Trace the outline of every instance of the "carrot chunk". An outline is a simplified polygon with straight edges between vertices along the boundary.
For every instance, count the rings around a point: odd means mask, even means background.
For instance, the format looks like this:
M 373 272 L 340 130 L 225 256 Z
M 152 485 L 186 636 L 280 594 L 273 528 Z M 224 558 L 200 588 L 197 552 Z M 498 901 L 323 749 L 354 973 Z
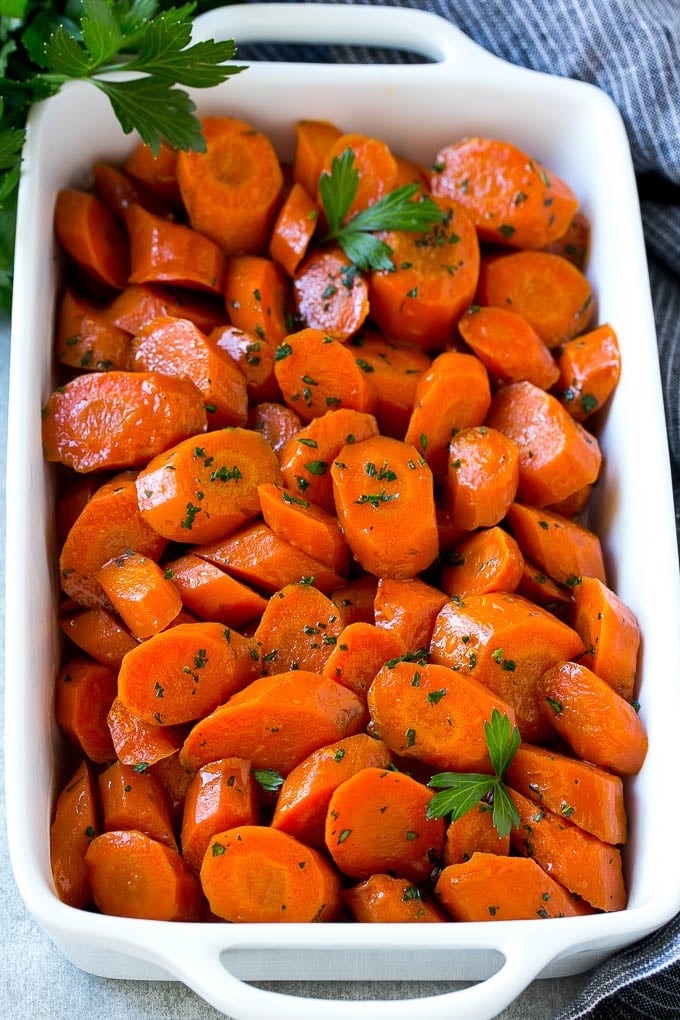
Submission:
M 372 876 L 364 881 L 344 890 L 343 898 L 356 922 L 373 923 L 441 923 L 449 919 L 436 905 L 430 901 L 425 890 L 405 879 L 384 874 Z
M 194 774 L 187 788 L 182 817 L 181 838 L 182 855 L 185 861 L 194 872 L 199 873 L 205 852 L 211 839 L 215 834 L 237 826 L 259 824 L 260 802 L 257 783 L 252 773 L 249 761 L 236 757 L 229 757 L 204 765 Z
M 90 766 L 84 758 L 59 793 L 50 830 L 50 862 L 53 879 L 59 900 L 71 906 L 82 908 L 87 906 L 91 899 L 91 891 L 89 874 L 85 861 L 85 855 L 88 847 L 99 831 L 96 783 Z

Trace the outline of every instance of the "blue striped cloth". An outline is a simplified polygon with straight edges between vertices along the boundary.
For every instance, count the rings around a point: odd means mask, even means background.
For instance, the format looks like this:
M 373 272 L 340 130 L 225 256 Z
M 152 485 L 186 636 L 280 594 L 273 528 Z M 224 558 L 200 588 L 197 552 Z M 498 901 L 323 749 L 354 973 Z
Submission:
M 486 49 L 513 63 L 595 84 L 612 96 L 626 124 L 639 186 L 655 314 L 674 483 L 676 523 L 680 525 L 680 0 L 387 0 L 353 0 L 358 3 L 422 8 L 448 19 Z M 680 915 L 669 925 L 601 965 L 577 1000 L 557 1020 L 619 1020 L 680 1018 Z M 330 45 L 305 54 L 310 59 L 347 62 L 408 60 L 408 56 Z M 261 47 L 252 56 L 286 59 L 286 54 Z M 305 59 L 298 49 L 290 59 Z

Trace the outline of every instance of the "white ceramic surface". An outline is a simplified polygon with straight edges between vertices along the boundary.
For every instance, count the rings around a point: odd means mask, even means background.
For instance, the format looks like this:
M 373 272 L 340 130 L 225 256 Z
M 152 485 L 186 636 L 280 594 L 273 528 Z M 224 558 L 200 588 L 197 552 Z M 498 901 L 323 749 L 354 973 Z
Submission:
M 107 977 L 179 978 L 217 1008 L 236 1018 L 406 1018 L 416 1005 L 435 1020 L 452 1015 L 479 1020 L 495 1016 L 536 977 L 575 974 L 662 925 L 680 909 L 679 817 L 671 802 L 668 776 L 680 710 L 680 588 L 670 478 L 654 328 L 638 203 L 629 149 L 620 117 L 609 99 L 593 87 L 512 67 L 487 54 L 444 20 L 423 12 L 394 8 L 268 4 L 226 7 L 198 18 L 194 35 L 250 41 L 340 42 L 396 46 L 423 54 L 430 62 L 414 65 L 363 65 L 257 64 L 217 89 L 194 94 L 201 113 L 227 113 L 247 119 L 270 135 L 284 159 L 292 156 L 296 119 L 327 117 L 343 128 L 378 135 L 403 154 L 430 164 L 440 146 L 468 133 L 504 137 L 521 146 L 569 182 L 594 226 L 588 273 L 597 294 L 599 320 L 614 325 L 622 348 L 623 373 L 600 437 L 605 455 L 604 479 L 598 487 L 594 524 L 602 535 L 611 584 L 638 615 L 643 632 L 639 700 L 651 747 L 642 773 L 627 785 L 632 837 L 624 855 L 630 906 L 615 914 L 544 921 L 435 925 L 183 925 L 105 917 L 69 908 L 55 898 L 49 866 L 48 832 L 60 742 L 53 719 L 52 692 L 60 651 L 55 615 L 57 586 L 53 518 L 54 482 L 41 457 L 40 408 L 52 388 L 51 340 L 59 266 L 51 225 L 55 196 L 60 187 L 87 185 L 93 161 L 123 159 L 135 142 L 120 131 L 103 95 L 79 83 L 34 110 L 30 120 L 21 188 L 12 335 L 7 465 L 6 752 L 7 817 L 11 856 L 17 884 L 31 914 L 78 967 Z M 340 1002 L 283 996 L 248 985 L 248 979 L 479 980 L 473 987 L 439 996 L 400 1001 Z

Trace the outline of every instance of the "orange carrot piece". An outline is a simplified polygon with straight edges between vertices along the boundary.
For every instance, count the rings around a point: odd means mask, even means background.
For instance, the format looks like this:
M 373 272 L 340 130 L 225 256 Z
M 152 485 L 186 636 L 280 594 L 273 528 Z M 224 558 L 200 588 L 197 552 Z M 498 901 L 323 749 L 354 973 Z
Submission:
M 556 385 L 561 401 L 573 417 L 582 422 L 607 402 L 617 386 L 621 369 L 621 357 L 616 333 L 608 323 L 596 329 L 568 341 L 561 346 L 557 359 L 557 364 L 560 373 Z
M 447 351 L 435 358 L 430 369 L 420 377 L 416 390 L 415 402 L 404 439 L 419 449 L 435 474 L 446 474 L 449 443 L 456 430 L 483 424 L 491 403 L 491 394 L 488 375 L 481 361 L 474 356 L 453 351 Z
M 381 433 L 399 439 L 404 439 L 416 396 L 416 391 L 420 378 L 431 367 L 431 358 L 421 349 L 396 344 L 374 331 L 363 331 L 352 339 L 351 347 L 358 365 L 371 375 L 371 382 L 377 394 L 377 404 L 375 413 Z
M 638 773 L 644 762 L 648 747 L 648 737 L 635 709 L 608 684 L 580 662 L 561 662 L 549 669 L 539 678 L 538 687 L 543 711 L 553 727 L 580 758 L 621 775 L 633 775 Z
M 72 907 L 85 908 L 91 900 L 91 892 L 88 869 L 85 863 L 85 854 L 92 840 L 99 832 L 98 810 L 95 780 L 90 766 L 84 758 L 58 795 L 50 830 L 50 863 L 55 889 L 60 900 Z
M 339 574 L 349 574 L 349 550 L 336 517 L 302 497 L 271 483 L 264 483 L 258 487 L 258 495 L 264 521 L 275 533 L 304 552 L 317 558 Z
M 401 636 L 397 631 L 382 629 L 374 624 L 358 621 L 343 628 L 323 668 L 322 672 L 348 688 L 360 697 L 365 697 L 368 690 L 376 675 L 386 662 L 402 657 L 406 654 L 407 648 Z
M 516 495 L 519 482 L 519 450 L 514 441 L 498 430 L 485 425 L 462 429 L 452 436 L 449 446 L 446 491 L 452 519 L 454 524 L 469 531 L 482 527 L 489 528 L 502 520 Z
M 137 641 L 126 627 L 114 614 L 103 608 L 84 609 L 60 615 L 59 625 L 63 633 L 85 654 L 101 664 L 117 670 L 125 654 L 137 645 Z
M 438 552 L 438 536 L 435 517 L 432 474 L 413 446 L 401 441 L 377 435 L 358 443 L 344 445 L 331 467 L 335 503 L 339 521 L 351 551 L 363 568 L 379 577 L 384 576 L 401 579 L 413 577 L 431 564 Z
M 340 135 L 334 142 L 327 153 L 324 162 L 323 172 L 331 171 L 334 159 L 340 159 L 348 150 L 353 154 L 354 160 L 353 165 L 358 175 L 357 191 L 344 219 L 346 223 L 355 215 L 383 197 L 396 187 L 397 167 L 396 161 L 387 144 L 377 138 L 363 134 L 354 132 Z
M 107 722 L 117 757 L 120 762 L 141 771 L 174 754 L 179 750 L 185 734 L 184 727 L 161 726 L 147 722 L 131 712 L 116 696 L 107 715 Z
M 623 783 L 621 778 L 592 764 L 543 748 L 522 743 L 506 773 L 506 782 L 513 789 L 538 804 L 609 844 L 624 844 L 627 839 L 627 822 L 623 794 Z
M 55 511 L 57 541 L 62 545 L 78 517 L 100 487 L 110 477 L 104 473 L 100 474 L 91 473 L 86 475 L 77 475 L 69 477 L 57 493 Z
M 371 729 L 394 753 L 409 759 L 417 759 L 439 769 L 461 772 L 493 773 L 485 738 L 485 722 L 490 721 L 494 708 L 507 715 L 513 726 L 515 721 L 513 709 L 506 701 L 482 683 L 442 665 L 421 662 L 392 661 L 386 664 L 377 674 L 368 692 L 368 706 L 371 718 Z
M 368 767 L 387 768 L 392 762 L 392 755 L 386 745 L 364 733 L 358 733 L 324 746 L 313 752 L 288 773 L 279 791 L 271 823 L 272 827 L 288 833 L 306 844 L 319 849 L 325 849 L 324 836 L 327 810 L 332 794 L 342 782 L 362 769 Z
M 641 639 L 640 627 L 633 611 L 610 589 L 597 577 L 583 576 L 580 583 L 573 588 L 573 609 L 572 624 L 583 640 L 586 650 L 579 660 L 605 681 L 628 702 L 632 701 L 635 687 L 637 663 Z
M 61 363 L 77 369 L 95 371 L 121 370 L 128 368 L 129 348 L 130 342 L 128 334 L 108 321 L 96 307 L 72 290 L 68 290 L 61 300 L 55 345 L 55 352 Z
M 54 215 L 55 229 L 59 240 L 67 254 L 96 282 L 117 290 L 122 290 L 128 282 L 129 260 L 128 244 L 124 233 L 117 221 L 106 205 L 93 195 L 73 188 L 60 190 L 57 196 Z
M 493 806 L 481 800 L 476 806 L 469 810 L 459 818 L 451 821 L 447 829 L 443 857 L 443 865 L 461 864 L 469 860 L 475 852 L 508 855 L 510 850 L 510 834 L 500 837 L 493 823 Z
M 177 589 L 165 575 L 164 571 L 155 561 L 132 550 L 128 551 L 105 562 L 98 572 L 97 579 L 116 610 L 135 638 L 144 639 L 166 628 L 183 608 L 181 598 Z
M 418 578 L 400 580 L 391 578 L 381 577 L 378 582 L 374 606 L 376 625 L 381 628 L 394 631 L 402 637 L 408 651 L 415 652 L 428 649 L 436 616 L 448 599 L 444 592 Z
M 478 304 L 508 307 L 525 318 L 549 348 L 553 348 L 586 330 L 591 320 L 594 301 L 592 287 L 582 272 L 566 259 L 546 252 L 536 251 L 524 251 L 485 258 L 481 264 L 476 299 Z
M 162 725 L 174 725 L 195 720 L 207 714 L 259 675 L 259 655 L 252 642 L 235 631 L 213 622 L 199 622 L 176 625 L 150 638 L 126 655 L 118 675 L 118 697 L 125 707 L 148 723 Z
M 562 588 L 539 567 L 524 556 L 522 576 L 517 587 L 517 593 L 557 615 L 563 617 L 572 604 L 572 598 L 569 589 Z M 574 626 L 586 645 L 584 638 L 578 627 Z
M 435 158 L 430 179 L 433 194 L 454 199 L 463 205 L 473 220 L 482 241 L 531 249 L 544 247 L 564 234 L 578 207 L 578 201 L 568 185 L 516 146 L 506 141 L 476 137 L 469 137 L 461 141 L 442 148 Z
M 221 295 L 225 268 L 224 255 L 215 243 L 189 227 L 152 214 L 139 205 L 130 205 L 125 212 L 124 218 L 130 245 L 130 271 L 128 279 L 131 284 L 164 284 L 203 291 L 217 295 Z
M 374 875 L 362 882 L 343 891 L 343 898 L 355 921 L 373 923 L 441 923 L 448 920 L 448 916 L 429 900 L 426 892 L 406 879 L 385 874 Z
M 333 246 L 314 251 L 306 257 L 296 270 L 292 283 L 297 317 L 305 326 L 315 328 L 343 342 L 357 333 L 365 321 L 369 311 L 368 286 L 366 280 L 339 246 Z
M 272 229 L 269 244 L 269 254 L 284 270 L 290 277 L 294 276 L 300 262 L 305 255 L 313 236 L 318 220 L 319 211 L 317 204 L 301 184 L 294 182 L 282 205 Z
M 243 690 L 231 697 L 228 702 L 198 721 L 187 736 L 181 752 L 181 758 L 186 768 L 194 769 L 219 758 L 239 755 L 250 760 L 255 769 L 276 769 L 284 776 L 316 749 L 360 731 L 365 718 L 364 703 L 348 690 L 328 678 L 303 670 L 292 671 L 255 679 Z
M 444 200 L 438 201 L 447 219 L 426 233 L 388 232 L 382 235 L 391 250 L 395 271 L 380 270 L 372 272 L 369 283 L 369 296 L 371 316 L 384 333 L 395 339 L 410 343 L 427 351 L 439 349 L 453 337 L 458 320 L 474 299 L 480 268 L 479 244 L 473 223 L 460 205 Z
M 314 673 L 321 673 L 326 662 L 336 644 L 342 628 L 342 623 L 333 602 L 325 595 L 312 585 L 299 583 L 286 586 L 271 596 L 254 633 L 254 639 L 261 647 L 263 671 L 267 676 L 299 669 Z
M 55 689 L 55 716 L 58 725 L 72 743 L 91 761 L 100 764 L 115 759 L 115 752 L 106 720 L 108 712 L 116 695 L 116 672 L 79 654 L 70 658 L 58 673 Z
M 531 858 L 506 856 L 476 852 L 466 863 L 448 865 L 441 873 L 435 886 L 435 895 L 455 921 L 527 920 L 541 918 L 574 916 L 592 911 L 579 907 L 578 901 Z
M 376 873 L 389 872 L 414 882 L 423 882 L 440 859 L 444 844 L 445 826 L 443 819 L 427 819 L 426 809 L 432 795 L 428 788 L 406 774 L 375 767 L 369 767 L 359 771 L 339 785 L 331 796 L 326 819 L 325 840 L 327 849 L 340 871 L 350 877 L 365 879 Z
M 394 155 L 397 165 L 397 178 L 395 182 L 395 188 L 408 184 L 417 183 L 426 194 L 430 191 L 429 182 L 429 171 L 425 165 L 395 153 Z
M 281 268 L 271 259 L 249 254 L 231 256 L 227 261 L 224 279 L 224 295 L 226 308 L 232 325 L 276 345 L 282 342 L 289 330 L 289 289 L 288 282 Z
M 107 832 L 93 840 L 86 855 L 94 902 L 102 914 L 165 921 L 198 921 L 204 917 L 204 903 L 199 882 L 186 865 L 177 851 L 137 831 L 122 831 Z
M 337 921 L 342 909 L 341 880 L 324 856 L 285 833 L 266 826 L 241 825 L 213 835 L 206 851 L 200 873 L 201 883 L 213 914 L 234 923 L 288 923 Z
M 141 183 L 171 208 L 179 208 L 182 202 L 177 179 L 177 165 L 178 155 L 177 151 L 165 143 L 161 143 L 158 154 L 154 156 L 149 146 L 140 143 L 125 162 L 123 168 L 126 173 Z
M 594 483 L 586 485 L 572 493 L 564 499 L 556 503 L 548 505 L 548 509 L 565 517 L 577 517 L 586 508 Z
M 245 378 L 240 369 L 228 355 L 211 342 L 190 320 L 167 316 L 160 316 L 145 324 L 132 339 L 130 350 L 130 368 L 134 371 L 160 372 L 166 375 L 189 378 L 201 392 L 209 428 L 214 429 L 244 425 L 247 417 L 248 397 Z
M 191 553 L 187 553 L 182 556 L 164 564 L 165 575 L 169 577 L 180 593 L 184 606 L 201 619 L 218 622 L 237 629 L 261 616 L 267 604 L 266 600 L 254 590 L 238 581 L 216 565 Z
M 622 872 L 621 854 L 618 849 L 601 841 L 545 808 L 538 808 L 534 802 L 511 790 L 509 794 L 520 816 L 520 825 L 513 829 L 510 837 L 514 852 L 533 859 L 557 881 L 575 895 L 579 896 L 595 908 L 606 911 L 621 910 L 626 906 L 626 892 Z
M 149 285 L 130 285 L 110 303 L 103 312 L 107 320 L 129 334 L 136 334 L 141 327 L 156 317 L 168 315 L 191 320 L 203 333 L 207 333 L 224 322 L 225 312 L 222 304 L 205 295 L 185 292 L 175 294 L 168 289 Z
M 346 408 L 370 414 L 375 410 L 377 398 L 368 376 L 357 364 L 351 352 L 340 342 L 320 330 L 309 327 L 288 336 L 277 350 L 275 372 L 285 403 L 294 410 L 305 423 L 322 416 L 330 410 Z
M 544 571 L 555 581 L 572 589 L 578 585 L 583 577 L 592 577 L 606 583 L 604 561 L 600 541 L 596 534 L 568 519 L 544 509 L 539 509 L 514 502 L 507 513 L 507 522 L 524 555 Z
M 441 572 L 441 584 L 444 591 L 451 597 L 462 599 L 470 595 L 481 595 L 493 592 L 513 592 L 518 589 L 523 573 L 524 559 L 516 540 L 499 526 L 481 529 L 459 543 L 447 557 Z
M 207 117 L 201 121 L 207 148 L 207 152 L 179 152 L 177 160 L 177 177 L 182 198 L 192 227 L 212 240 L 228 255 L 240 253 L 258 253 L 265 248 L 271 225 L 279 206 L 283 182 L 281 166 L 271 143 L 265 135 L 241 120 L 228 117 Z
M 42 427 L 43 448 L 47 460 L 59 462 L 80 472 L 137 467 L 181 439 L 206 431 L 206 415 L 200 392 L 190 379 L 173 378 L 159 373 L 111 371 L 80 375 L 52 393 L 43 408 Z
M 139 181 L 135 180 L 132 176 L 106 163 L 96 162 L 92 168 L 95 195 L 104 202 L 117 219 L 123 220 L 126 209 L 133 204 L 141 206 L 152 214 L 168 218 L 171 211 L 169 206 L 161 198 Z
M 261 337 L 229 325 L 221 325 L 210 332 L 208 339 L 222 352 L 226 353 L 236 364 L 245 378 L 247 394 L 251 404 L 279 401 L 280 393 L 274 370 L 276 345 L 265 337 Z
M 293 168 L 294 181 L 302 185 L 310 196 L 316 196 L 319 177 L 326 162 L 327 155 L 341 133 L 340 129 L 328 121 L 314 120 L 299 120 L 295 126 L 296 141 Z
M 375 623 L 374 606 L 378 582 L 373 575 L 365 573 L 339 587 L 336 587 L 330 594 L 332 600 L 338 609 L 342 620 L 345 627 L 357 622 Z
M 519 450 L 519 472 L 518 501 L 538 506 L 554 504 L 595 481 L 598 477 L 601 465 L 601 452 L 596 438 L 575 421 L 554 396 L 528 382 L 511 384 L 497 392 L 493 399 L 486 421 L 487 426 L 502 432 L 516 444 Z
M 140 771 L 129 765 L 116 761 L 98 776 L 99 792 L 102 814 L 102 828 L 104 832 L 119 830 L 138 830 L 166 845 L 177 849 L 177 843 L 173 829 L 169 801 L 165 789 L 154 775 Z
M 248 427 L 258 432 L 265 438 L 276 454 L 280 457 L 289 440 L 302 430 L 302 422 L 296 413 L 281 403 L 263 402 L 250 407 L 247 423 Z
M 584 651 L 583 645 L 577 633 L 553 615 L 516 594 L 495 593 L 486 595 L 469 595 L 463 600 L 447 602 L 437 617 L 430 647 L 430 661 L 461 671 L 461 675 L 470 676 L 482 683 L 513 707 L 522 739 L 540 741 L 553 739 L 554 731 L 543 715 L 537 686 L 540 675 L 558 661 L 572 659 Z
M 251 772 L 250 762 L 239 757 L 229 757 L 204 765 L 194 774 L 187 788 L 182 819 L 181 836 L 182 857 L 194 872 L 199 873 L 208 844 L 215 834 L 237 826 L 259 824 L 260 802 L 257 783 Z
M 179 749 L 173 753 L 160 759 L 153 764 L 149 766 L 149 771 L 158 778 L 169 796 L 171 803 L 173 818 L 177 827 L 181 827 L 182 816 L 187 790 L 193 774 L 186 770 L 180 760 L 180 753 Z
M 542 389 L 550 389 L 559 379 L 559 369 L 549 349 L 526 319 L 507 308 L 473 306 L 459 319 L 458 328 L 464 340 L 486 367 L 490 374 L 501 384 L 527 380 Z
M 258 515 L 260 508 L 256 487 L 263 482 L 278 482 L 281 476 L 277 458 L 268 443 L 255 431 L 239 428 L 228 428 L 207 433 L 197 442 L 192 438 L 173 446 L 150 461 L 137 477 L 136 484 L 140 512 L 146 521 L 159 533 L 172 540 L 197 544 L 214 541 L 233 532 L 241 525 Z
M 577 210 L 564 234 L 559 238 L 546 246 L 545 250 L 553 254 L 560 255 L 574 264 L 581 272 L 585 268 L 590 247 L 591 225 L 587 217 L 581 210 Z

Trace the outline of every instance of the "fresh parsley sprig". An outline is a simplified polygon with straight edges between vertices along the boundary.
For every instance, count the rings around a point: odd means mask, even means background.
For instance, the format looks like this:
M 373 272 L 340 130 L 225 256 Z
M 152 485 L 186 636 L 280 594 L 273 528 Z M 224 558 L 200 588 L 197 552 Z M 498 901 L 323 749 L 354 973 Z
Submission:
M 440 773 L 432 777 L 428 785 L 441 791 L 433 796 L 427 807 L 427 818 L 436 818 L 451 814 L 452 820 L 457 820 L 474 807 L 484 798 L 491 798 L 493 806 L 492 820 L 500 838 L 507 836 L 514 826 L 519 825 L 520 817 L 503 783 L 504 776 L 520 745 L 520 733 L 516 726 L 512 726 L 507 716 L 494 708 L 490 722 L 485 722 L 485 737 L 494 774 L 493 776 L 473 773 Z
M 324 241 L 337 241 L 349 259 L 361 270 L 394 270 L 391 247 L 375 234 L 379 232 L 400 230 L 423 232 L 446 218 L 445 212 L 428 196 L 422 195 L 415 201 L 420 189 L 416 183 L 404 185 L 389 193 L 345 222 L 346 217 L 358 189 L 359 177 L 352 148 L 348 148 L 339 156 L 333 158 L 330 173 L 324 171 L 319 180 L 319 192 L 329 228 Z

